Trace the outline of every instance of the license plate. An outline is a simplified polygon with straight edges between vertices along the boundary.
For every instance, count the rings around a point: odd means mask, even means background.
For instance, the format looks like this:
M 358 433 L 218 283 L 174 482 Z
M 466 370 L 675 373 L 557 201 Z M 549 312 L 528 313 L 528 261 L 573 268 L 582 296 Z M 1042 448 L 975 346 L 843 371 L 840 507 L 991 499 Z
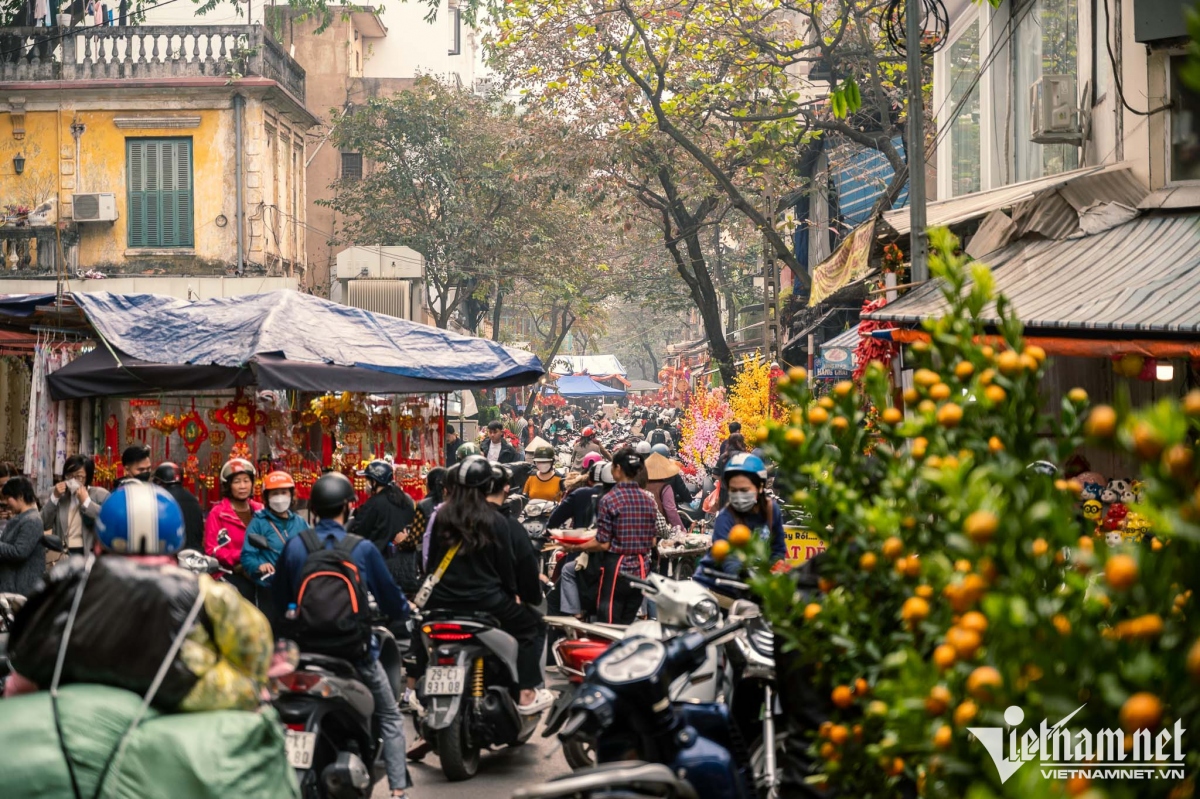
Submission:
M 431 696 L 460 695 L 463 691 L 465 676 L 465 667 L 429 667 L 426 674 L 425 687 L 425 694 Z
M 286 730 L 285 748 L 289 764 L 292 768 L 305 769 L 312 767 L 317 737 L 316 733 Z

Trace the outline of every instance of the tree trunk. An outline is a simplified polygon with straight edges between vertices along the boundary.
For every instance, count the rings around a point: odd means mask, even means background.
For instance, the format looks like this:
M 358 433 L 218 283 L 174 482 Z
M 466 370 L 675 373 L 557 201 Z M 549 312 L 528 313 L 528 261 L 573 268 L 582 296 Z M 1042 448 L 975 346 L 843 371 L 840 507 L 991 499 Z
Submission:
M 656 380 L 659 372 L 659 365 L 655 353 L 648 340 L 643 335 L 639 340 L 650 361 L 653 377 L 649 379 Z
M 495 291 L 495 298 L 493 302 L 492 313 L 492 338 L 495 342 L 500 340 L 500 328 L 502 312 L 503 293 L 498 282 Z
M 552 319 L 551 334 L 554 338 L 544 361 L 548 368 L 553 362 L 576 319 L 574 315 L 570 313 L 569 307 L 564 307 L 561 312 L 562 326 L 555 337 L 553 332 L 556 326 L 553 322 L 553 315 L 554 311 L 552 311 Z
M 736 329 L 737 315 L 732 287 L 724 268 L 723 253 L 720 236 L 720 225 L 716 224 L 714 228 L 713 243 L 713 250 L 715 261 L 715 273 L 725 301 L 726 321 L 725 328 L 727 336 L 733 334 Z

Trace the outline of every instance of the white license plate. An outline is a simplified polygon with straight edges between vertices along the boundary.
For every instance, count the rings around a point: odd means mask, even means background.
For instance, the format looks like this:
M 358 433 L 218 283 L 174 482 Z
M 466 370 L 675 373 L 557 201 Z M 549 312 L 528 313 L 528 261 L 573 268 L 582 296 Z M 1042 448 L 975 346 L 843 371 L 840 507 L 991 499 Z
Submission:
M 425 685 L 425 694 L 431 696 L 459 695 L 463 691 L 466 669 L 462 667 L 429 667 L 426 674 Z
M 285 747 L 289 764 L 292 768 L 306 769 L 312 766 L 315 753 L 317 735 L 315 733 L 286 730 Z

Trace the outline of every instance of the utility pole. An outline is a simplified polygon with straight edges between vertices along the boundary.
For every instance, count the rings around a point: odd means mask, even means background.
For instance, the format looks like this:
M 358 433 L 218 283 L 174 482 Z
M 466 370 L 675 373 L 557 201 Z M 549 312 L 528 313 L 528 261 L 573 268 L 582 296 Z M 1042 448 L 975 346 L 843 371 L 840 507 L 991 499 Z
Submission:
M 778 286 L 777 263 L 773 247 L 765 230 L 762 244 L 763 280 L 763 339 L 762 352 L 764 359 L 768 362 L 779 359 L 778 310 Z M 775 212 L 773 196 L 769 189 L 765 195 L 767 224 L 774 224 Z
M 926 234 L 926 204 L 924 154 L 922 76 L 923 31 L 922 18 L 924 7 L 923 0 L 905 0 L 905 47 L 907 59 L 908 91 L 908 139 L 906 153 L 909 170 L 910 248 L 911 280 L 914 284 L 928 280 L 928 242 Z

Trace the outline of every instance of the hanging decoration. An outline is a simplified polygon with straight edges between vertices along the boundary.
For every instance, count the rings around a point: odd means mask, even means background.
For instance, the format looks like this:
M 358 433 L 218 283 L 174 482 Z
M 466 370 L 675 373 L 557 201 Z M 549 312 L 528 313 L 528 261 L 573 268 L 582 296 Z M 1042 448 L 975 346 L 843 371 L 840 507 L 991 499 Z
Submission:
M 235 397 L 226 404 L 213 412 L 213 419 L 232 433 L 235 439 L 229 457 L 240 457 L 249 460 L 252 456 L 247 440 L 257 427 L 264 426 L 267 421 L 266 414 L 256 406 L 254 399 L 246 396 L 243 390 L 239 388 Z

